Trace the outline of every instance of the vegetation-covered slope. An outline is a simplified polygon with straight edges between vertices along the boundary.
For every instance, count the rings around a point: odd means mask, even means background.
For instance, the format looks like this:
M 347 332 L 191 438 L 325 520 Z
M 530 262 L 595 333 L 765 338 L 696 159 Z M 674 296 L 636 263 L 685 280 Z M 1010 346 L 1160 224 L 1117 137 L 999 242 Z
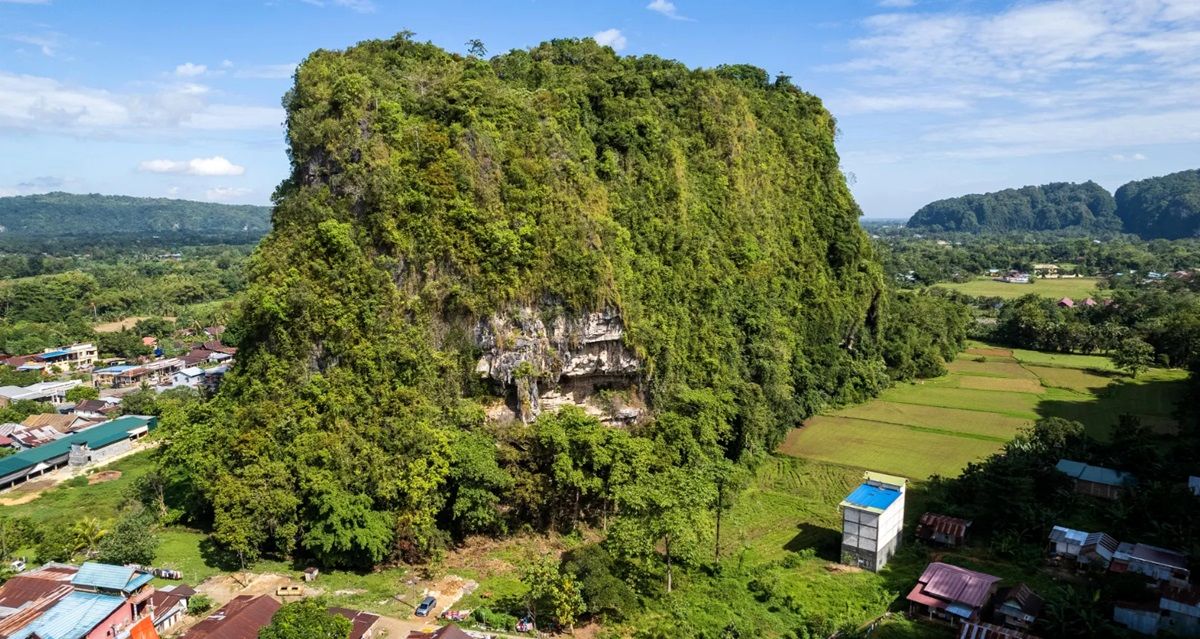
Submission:
M 1030 186 L 984 194 L 975 194 L 935 201 L 919 209 L 907 223 L 907 227 L 951 231 L 976 232 L 1009 232 L 1071 229 L 1114 230 L 1120 229 L 1120 219 L 1116 217 L 1116 207 L 1112 195 L 1096 183 L 1089 181 L 1081 184 L 1069 183 L 1054 183 L 1041 186 Z
M 1119 188 L 1116 193 L 1117 214 L 1123 221 L 1126 232 L 1135 233 L 1145 239 L 1176 239 L 1200 236 L 1200 170 L 1188 170 L 1167 175 L 1128 183 Z
M 124 196 L 84 195 L 56 192 L 46 194 L 0 198 L 0 225 L 5 233 L 29 236 L 60 236 L 90 234 L 110 235 L 120 233 L 138 234 L 155 233 L 233 234 L 245 233 L 256 239 L 270 229 L 270 208 L 260 206 L 230 205 L 161 198 L 144 198 Z
M 614 499 L 623 499 L 623 515 L 654 512 L 653 504 L 711 504 L 705 492 L 648 497 L 704 480 L 710 462 L 756 455 L 773 448 L 787 428 L 831 402 L 862 399 L 888 382 L 879 349 L 882 282 L 834 151 L 834 121 L 816 98 L 751 66 L 696 70 L 657 57 L 623 58 L 589 40 L 562 40 L 484 60 L 453 54 L 403 35 L 338 52 L 318 50 L 300 66 L 286 102 L 293 174 L 278 190 L 275 226 L 252 259 L 240 335 L 239 366 L 213 403 L 172 436 L 161 464 L 174 502 L 190 520 L 212 525 L 217 541 L 244 555 L 263 550 L 307 553 L 329 563 L 368 563 L 430 547 L 442 533 L 499 528 L 496 505 L 502 497 L 507 517 L 553 522 L 558 503 L 569 520 L 607 517 Z M 583 477 L 609 462 L 635 473 L 568 488 L 561 461 L 549 456 L 567 436 L 557 426 L 485 428 L 480 403 L 489 394 L 473 370 L 480 350 L 473 333 L 479 320 L 520 307 L 533 307 L 546 317 L 617 308 L 625 322 L 625 340 L 642 362 L 637 385 L 655 408 L 655 421 L 600 437 Z M 623 489 L 618 483 L 662 471 L 654 485 Z M 592 432 L 571 418 L 566 433 Z M 517 375 L 542 374 L 526 366 Z

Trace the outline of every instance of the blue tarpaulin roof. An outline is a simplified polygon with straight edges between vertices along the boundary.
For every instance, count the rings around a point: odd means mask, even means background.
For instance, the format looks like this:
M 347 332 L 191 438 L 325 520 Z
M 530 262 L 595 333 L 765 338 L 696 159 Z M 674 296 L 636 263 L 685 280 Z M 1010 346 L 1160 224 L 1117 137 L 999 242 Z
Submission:
M 65 350 L 57 350 L 53 351 L 45 352 L 38 356 L 39 357 L 44 360 L 47 359 L 52 359 L 66 356 L 70 354 L 70 352 Z
M 76 591 L 71 593 L 26 627 L 11 635 L 9 639 L 26 639 L 35 634 L 42 639 L 81 639 L 125 603 L 124 597 Z
M 899 498 L 901 494 L 899 490 L 867 484 L 863 484 L 856 488 L 841 504 L 872 510 L 884 511 Z
M 118 365 L 116 366 L 112 366 L 100 369 L 93 371 L 96 373 L 120 373 L 128 371 L 138 367 L 130 365 Z
M 1056 465 L 1057 470 L 1073 478 L 1089 482 L 1113 486 L 1133 485 L 1137 481 L 1131 474 L 1102 467 L 1094 466 L 1071 460 L 1061 459 Z

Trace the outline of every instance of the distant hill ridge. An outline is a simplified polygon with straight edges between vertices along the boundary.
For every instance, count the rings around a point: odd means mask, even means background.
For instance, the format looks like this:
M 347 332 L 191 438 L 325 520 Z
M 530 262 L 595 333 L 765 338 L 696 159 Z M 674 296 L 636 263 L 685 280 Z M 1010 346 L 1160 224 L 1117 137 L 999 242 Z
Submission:
M 263 235 L 271 229 L 271 208 L 261 206 L 220 204 L 173 199 L 54 192 L 46 194 L 0 198 L 0 224 L 4 235 L 16 235 L 46 237 L 65 236 L 94 233 L 108 235 L 127 233 L 135 234 L 198 233 L 230 234 L 243 232 L 256 237 Z
M 908 228 L 978 233 L 1065 230 L 1125 231 L 1147 239 L 1173 239 L 1200 237 L 1200 170 L 1187 170 L 1167 175 L 1129 182 L 1116 191 L 1115 197 L 1094 182 L 1076 183 L 1056 183 L 939 200 L 922 207 L 907 221 Z

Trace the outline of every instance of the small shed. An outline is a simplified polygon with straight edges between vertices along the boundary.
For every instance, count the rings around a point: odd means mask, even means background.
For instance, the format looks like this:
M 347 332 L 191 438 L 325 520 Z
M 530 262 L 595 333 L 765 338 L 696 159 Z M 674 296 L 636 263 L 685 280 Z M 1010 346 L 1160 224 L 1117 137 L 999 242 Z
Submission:
M 930 512 L 922 513 L 918 521 L 916 536 L 923 541 L 954 547 L 963 545 L 972 522 L 968 520 Z
M 1119 546 L 1119 542 L 1108 534 L 1101 532 L 1089 533 L 1081 548 L 1078 558 L 1079 563 L 1085 565 L 1097 565 L 1107 568 L 1110 564 Z
M 1065 297 L 1058 300 L 1057 305 L 1061 307 L 1068 308 L 1074 308 L 1075 303 L 1070 297 Z
M 310 582 L 315 581 L 319 574 L 319 569 L 315 567 L 307 567 L 303 572 L 303 578 L 305 582 Z

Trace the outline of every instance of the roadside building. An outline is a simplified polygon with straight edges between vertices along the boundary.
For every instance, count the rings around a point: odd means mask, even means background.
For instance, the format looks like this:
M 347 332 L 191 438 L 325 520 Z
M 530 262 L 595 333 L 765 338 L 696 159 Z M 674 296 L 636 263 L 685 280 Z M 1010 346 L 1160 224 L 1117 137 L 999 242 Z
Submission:
M 181 387 L 196 388 L 202 385 L 204 377 L 204 370 L 198 367 L 193 366 L 183 368 L 172 374 L 172 387 Z
M 111 402 L 100 399 L 90 399 L 78 402 L 73 409 L 74 414 L 87 419 L 109 419 L 117 415 L 120 411 L 120 405 L 115 402 Z
M 1172 637 L 1200 637 L 1200 591 L 1190 588 L 1166 588 L 1143 600 L 1135 601 L 1119 601 L 1114 604 L 1113 621 L 1139 634 L 1154 636 L 1162 632 L 1169 632 Z
M 187 607 L 191 597 L 195 595 L 196 591 L 184 584 L 167 586 L 155 591 L 149 599 L 149 611 L 154 628 L 161 633 L 173 627 L 182 621 L 187 612 Z
M 151 584 L 152 575 L 126 567 L 90 562 L 81 565 L 71 580 L 72 591 L 54 603 L 29 623 L 9 635 L 7 639 L 94 639 L 127 636 L 131 627 L 145 616 L 148 600 L 154 590 Z
M 270 624 L 272 617 L 281 606 L 279 602 L 266 595 L 239 595 L 198 623 L 185 633 L 181 639 L 257 639 L 260 630 Z
M 98 357 L 97 347 L 91 343 L 79 343 L 55 349 L 47 349 L 42 353 L 35 356 L 35 360 L 43 363 L 53 370 L 61 372 L 72 370 L 87 370 L 93 367 Z
M 54 404 L 60 404 L 66 401 L 66 394 L 70 389 L 83 385 L 82 380 L 43 381 L 26 387 L 6 386 L 0 387 L 0 406 L 6 406 L 17 401 L 35 401 Z
M 918 521 L 916 532 L 917 538 L 927 542 L 954 547 L 962 545 L 972 524 L 972 521 L 929 512 L 922 514 Z
M 65 435 L 95 424 L 95 421 L 86 419 L 76 414 L 43 413 L 28 416 L 20 424 L 27 429 L 51 428 Z
M 940 621 L 955 625 L 965 622 L 979 622 L 988 603 L 996 591 L 1000 578 L 939 562 L 929 564 L 914 587 L 907 596 L 910 616 Z
M 848 495 L 840 504 L 843 523 L 842 562 L 874 571 L 881 570 L 895 553 L 900 543 L 904 516 L 906 479 L 899 477 L 869 471 L 864 474 L 863 483 Z
M 1130 488 L 1136 485 L 1136 479 L 1132 474 L 1098 466 L 1094 466 L 1080 462 L 1064 459 L 1060 459 L 1055 468 L 1072 479 L 1075 492 L 1091 496 L 1114 500 L 1118 499 Z

